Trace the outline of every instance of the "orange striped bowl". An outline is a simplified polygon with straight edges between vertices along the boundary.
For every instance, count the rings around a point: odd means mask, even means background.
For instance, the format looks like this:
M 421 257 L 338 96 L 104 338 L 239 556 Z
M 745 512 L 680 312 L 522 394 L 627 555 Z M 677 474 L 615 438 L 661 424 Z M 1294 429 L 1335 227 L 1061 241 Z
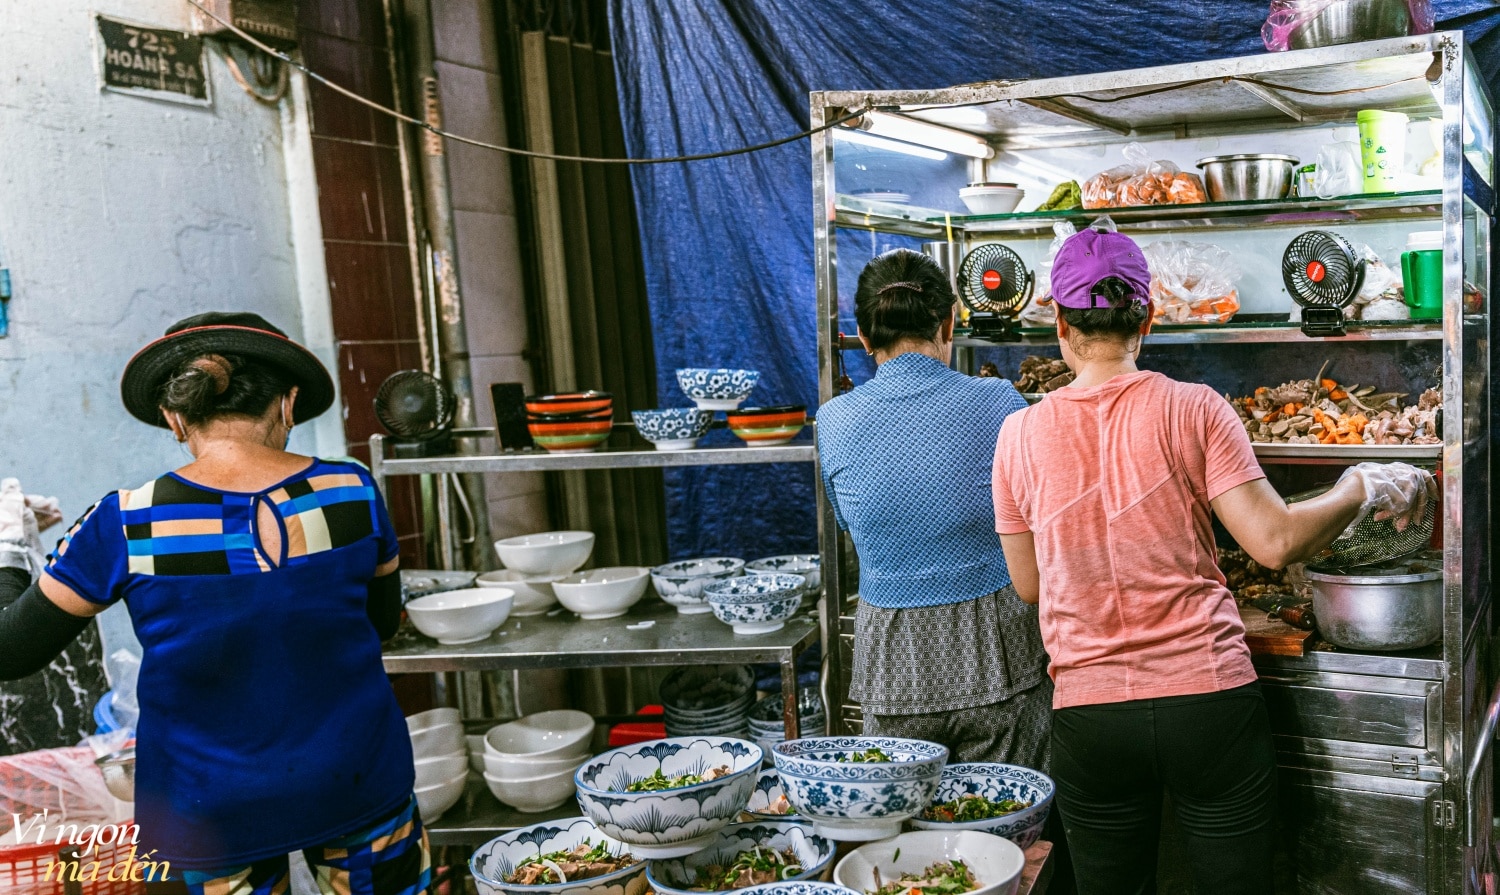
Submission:
M 806 422 L 806 405 L 784 405 L 775 407 L 749 408 L 727 412 L 728 427 L 735 435 L 745 441 L 748 446 L 769 446 L 787 443 L 799 434 Z

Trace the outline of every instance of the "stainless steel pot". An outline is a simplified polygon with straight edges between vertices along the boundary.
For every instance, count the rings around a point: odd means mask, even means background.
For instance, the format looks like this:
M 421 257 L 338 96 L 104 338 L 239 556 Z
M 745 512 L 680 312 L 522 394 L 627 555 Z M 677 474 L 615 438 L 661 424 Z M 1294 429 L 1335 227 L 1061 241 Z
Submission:
M 1320 570 L 1309 567 L 1305 573 L 1312 592 L 1314 612 L 1320 635 L 1337 646 L 1358 650 L 1387 651 L 1416 649 L 1441 640 L 1443 591 L 1441 557 L 1430 552 L 1413 559 L 1351 570 Z
M 1408 35 L 1411 23 L 1407 0 L 1333 0 L 1314 17 L 1289 35 L 1290 49 L 1302 49 Z
M 1292 184 L 1293 172 L 1299 163 L 1297 157 L 1271 154 L 1237 154 L 1204 158 L 1196 164 L 1202 171 L 1207 195 L 1210 201 L 1269 201 L 1283 199 L 1288 195 Z

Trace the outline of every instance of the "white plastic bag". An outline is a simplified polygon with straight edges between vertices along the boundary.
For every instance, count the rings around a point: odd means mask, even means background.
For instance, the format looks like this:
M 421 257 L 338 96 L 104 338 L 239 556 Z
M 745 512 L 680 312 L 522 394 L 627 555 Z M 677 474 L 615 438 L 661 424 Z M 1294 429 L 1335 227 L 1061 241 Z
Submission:
M 106 659 L 106 675 L 111 685 L 113 694 L 111 708 L 115 721 L 120 727 L 130 730 L 135 728 L 139 715 L 137 684 L 141 661 L 140 656 L 129 650 L 122 648 L 113 651 Z
M 1363 193 L 1363 178 L 1359 146 L 1356 142 L 1342 141 L 1326 144 L 1320 148 L 1313 179 L 1314 192 L 1320 198 L 1326 199 Z
M 125 747 L 133 735 L 126 731 L 87 738 L 80 746 L 35 751 L 0 758 L 0 837 L 11 836 L 13 840 L 18 832 L 17 821 L 31 833 L 24 840 L 34 841 L 36 827 L 60 824 L 118 823 L 132 817 L 133 804 L 115 799 L 108 789 L 94 759 Z
M 1038 300 L 1028 304 L 1021 314 L 1020 319 L 1023 325 L 1032 326 L 1049 326 L 1055 324 L 1056 316 L 1055 304 L 1043 301 L 1050 296 L 1050 273 L 1056 256 L 1066 239 L 1076 233 L 1076 228 L 1069 222 L 1064 221 L 1053 224 L 1054 238 L 1051 242 L 1046 257 L 1038 264 L 1037 281 Z
M 1150 290 L 1155 320 L 1159 323 L 1226 323 L 1240 308 L 1235 283 L 1241 275 L 1241 270 L 1229 252 L 1215 245 L 1180 241 L 1162 241 L 1143 246 L 1143 251 L 1152 275 Z

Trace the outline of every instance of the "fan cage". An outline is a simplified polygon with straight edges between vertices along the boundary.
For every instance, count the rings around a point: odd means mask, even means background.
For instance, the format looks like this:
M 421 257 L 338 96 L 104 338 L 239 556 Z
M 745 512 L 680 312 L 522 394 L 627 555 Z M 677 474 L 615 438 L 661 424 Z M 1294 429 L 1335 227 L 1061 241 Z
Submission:
M 1352 302 L 1362 284 L 1364 276 L 1364 262 L 1345 238 L 1336 233 L 1314 230 L 1299 234 L 1286 248 L 1282 262 L 1283 282 L 1298 306 L 1316 308 L 1343 308 Z
M 401 438 L 414 439 L 440 438 L 451 428 L 456 402 L 451 390 L 441 380 L 423 371 L 406 370 L 394 373 L 381 384 L 374 401 L 376 416 L 391 434 Z M 416 406 L 401 406 L 414 398 Z
M 960 265 L 959 277 L 960 297 L 964 304 L 976 313 L 990 313 L 1012 316 L 1017 315 L 1029 300 L 1034 283 L 1034 276 L 1017 253 L 1003 244 L 989 243 L 978 246 L 969 252 Z M 1002 286 L 1010 286 L 1005 298 L 995 298 L 990 294 Z M 998 277 L 998 282 L 991 283 L 987 280 L 992 273 Z

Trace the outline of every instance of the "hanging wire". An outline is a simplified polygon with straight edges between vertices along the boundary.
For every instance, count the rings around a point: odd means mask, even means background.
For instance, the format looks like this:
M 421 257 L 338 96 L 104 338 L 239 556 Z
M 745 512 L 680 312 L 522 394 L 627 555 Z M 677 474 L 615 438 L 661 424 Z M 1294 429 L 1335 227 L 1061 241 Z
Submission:
M 857 118 L 873 107 L 870 103 L 820 126 L 767 142 L 727 150 L 667 157 L 641 158 L 602 158 L 546 153 L 491 143 L 459 135 L 431 125 L 424 121 L 370 100 L 332 81 L 217 15 L 198 0 L 185 0 L 190 4 L 231 32 L 256 48 L 303 72 L 306 76 L 344 96 L 371 109 L 453 141 L 509 154 L 546 160 L 602 164 L 647 165 L 718 159 L 761 151 L 801 140 Z

